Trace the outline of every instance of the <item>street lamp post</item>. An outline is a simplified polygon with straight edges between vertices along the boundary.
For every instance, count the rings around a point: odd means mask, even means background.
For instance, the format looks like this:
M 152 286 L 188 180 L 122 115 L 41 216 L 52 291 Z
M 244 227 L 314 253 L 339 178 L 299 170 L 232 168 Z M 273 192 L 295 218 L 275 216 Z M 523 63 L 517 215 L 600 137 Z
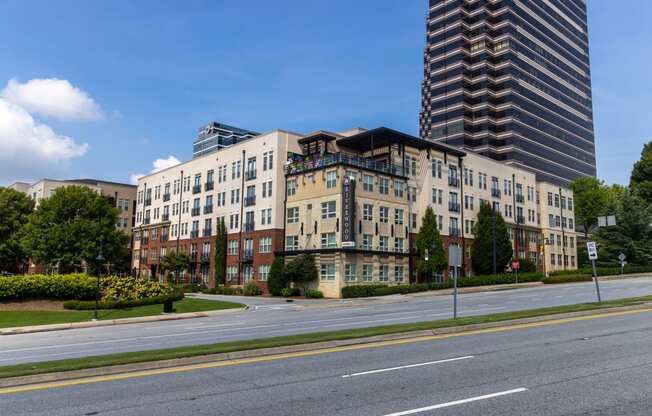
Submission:
M 105 259 L 102 253 L 102 242 L 100 242 L 100 248 L 98 256 L 96 257 L 97 265 L 97 281 L 96 292 L 95 303 L 94 316 L 93 320 L 98 320 L 99 299 L 100 295 L 100 282 L 101 264 Z

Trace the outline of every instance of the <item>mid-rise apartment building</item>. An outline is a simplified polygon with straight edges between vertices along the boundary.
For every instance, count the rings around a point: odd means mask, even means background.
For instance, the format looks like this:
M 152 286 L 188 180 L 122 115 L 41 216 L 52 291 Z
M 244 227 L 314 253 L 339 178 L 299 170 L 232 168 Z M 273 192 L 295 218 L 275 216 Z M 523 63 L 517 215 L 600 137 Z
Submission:
M 424 74 L 420 120 L 421 138 L 435 140 L 479 153 L 515 166 L 535 171 L 539 180 L 562 184 L 583 176 L 595 176 L 596 171 L 587 13 L 586 0 L 430 0 L 427 24 L 427 44 L 424 56 Z
M 198 135 L 193 145 L 193 158 L 195 158 L 211 153 L 239 142 L 259 135 L 259 133 L 224 124 L 222 123 L 212 122 L 198 129 Z

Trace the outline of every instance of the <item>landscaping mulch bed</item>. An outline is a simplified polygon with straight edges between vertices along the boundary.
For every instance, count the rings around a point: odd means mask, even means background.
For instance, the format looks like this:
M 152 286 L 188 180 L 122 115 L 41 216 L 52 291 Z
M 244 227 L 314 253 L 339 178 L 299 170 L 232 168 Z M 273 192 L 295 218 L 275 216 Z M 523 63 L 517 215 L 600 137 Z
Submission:
M 0 311 L 57 311 L 64 310 L 63 301 L 47 299 L 31 299 L 27 300 L 15 300 L 9 301 L 5 300 L 0 302 Z

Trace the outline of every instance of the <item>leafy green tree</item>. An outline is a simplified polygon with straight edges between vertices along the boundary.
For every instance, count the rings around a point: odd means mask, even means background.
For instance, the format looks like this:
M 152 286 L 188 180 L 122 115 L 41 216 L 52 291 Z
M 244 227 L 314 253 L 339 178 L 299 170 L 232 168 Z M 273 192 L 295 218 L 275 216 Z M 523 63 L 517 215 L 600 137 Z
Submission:
M 318 273 L 313 256 L 309 254 L 301 254 L 285 265 L 284 274 L 286 279 L 303 288 L 305 293 L 305 289 L 309 283 L 318 279 Z
M 616 194 L 609 189 L 601 180 L 591 177 L 582 177 L 571 182 L 570 186 L 574 194 L 574 212 L 576 223 L 581 225 L 586 238 L 593 227 L 597 226 L 597 217 L 603 215 L 607 215 L 609 206 Z
M 624 193 L 615 212 L 617 225 L 599 229 L 595 234 L 595 238 L 598 243 L 599 259 L 599 264 L 615 264 L 619 263 L 618 256 L 621 252 L 625 254 L 629 263 L 639 265 L 646 265 L 652 263 L 652 210 L 647 201 L 634 192 L 629 191 Z
M 171 251 L 162 259 L 161 264 L 161 268 L 165 271 L 173 273 L 174 277 L 174 284 L 177 284 L 180 274 L 184 271 L 190 269 L 192 260 L 190 256 L 184 253 L 180 253 L 175 251 Z
M 416 262 L 417 270 L 424 275 L 431 276 L 435 273 L 440 273 L 447 269 L 448 265 L 448 260 L 444 249 L 442 240 L 437 226 L 436 217 L 432 208 L 427 206 L 422 222 L 421 226 L 416 237 L 415 243 L 418 251 L 418 257 Z M 426 250 L 428 259 L 426 261 Z
M 652 141 L 644 145 L 640 158 L 634 165 L 630 179 L 630 187 L 634 190 L 648 203 L 652 203 Z
M 481 275 L 493 273 L 494 214 L 495 218 L 496 270 L 499 273 L 504 271 L 507 265 L 513 256 L 513 250 L 506 224 L 500 212 L 494 212 L 493 208 L 487 203 L 483 203 L 480 208 L 476 224 L 474 230 L 474 240 L 471 249 L 472 262 L 475 272 Z
M 19 272 L 20 266 L 28 260 L 27 255 L 23 249 L 20 242 L 21 233 L 25 224 L 26 224 L 34 206 L 33 200 L 24 194 L 13 189 L 0 187 L 0 271 L 6 271 L 14 273 Z
M 270 268 L 267 284 L 268 289 L 269 293 L 275 296 L 282 296 L 282 290 L 288 287 L 289 279 L 288 281 L 287 277 L 284 272 L 284 258 L 281 256 L 277 256 L 274 260 Z
M 227 240 L 228 234 L 223 218 L 217 222 L 217 230 L 215 252 L 215 285 L 224 284 L 226 280 L 226 272 Z
M 107 264 L 123 256 L 128 246 L 128 236 L 116 228 L 118 217 L 118 210 L 112 206 L 108 199 L 88 188 L 80 186 L 65 186 L 57 189 L 52 196 L 41 201 L 37 209 L 30 215 L 28 223 L 25 225 L 22 240 L 22 245 L 28 256 L 34 261 L 50 266 L 58 266 L 60 274 L 82 269 L 84 263 L 93 271 L 97 270 L 96 258 L 101 248 Z

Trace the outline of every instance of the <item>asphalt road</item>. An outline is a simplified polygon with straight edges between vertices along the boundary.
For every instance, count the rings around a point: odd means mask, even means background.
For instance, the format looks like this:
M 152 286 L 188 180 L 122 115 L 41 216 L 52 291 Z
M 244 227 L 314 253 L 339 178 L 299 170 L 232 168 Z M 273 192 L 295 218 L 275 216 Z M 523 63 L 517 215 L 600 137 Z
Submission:
M 122 352 L 201 344 L 303 333 L 451 318 L 452 310 L 452 296 L 396 296 L 370 300 L 348 301 L 318 301 L 296 305 L 283 303 L 276 299 L 244 298 L 253 303 L 251 310 L 218 316 L 169 322 L 160 322 L 58 331 L 20 335 L 0 336 L 0 365 L 61 359 Z M 476 315 L 596 301 L 595 289 L 592 282 L 568 285 L 556 285 L 504 291 L 467 294 L 459 297 L 459 316 Z M 604 300 L 652 294 L 652 277 L 622 280 L 604 281 L 601 286 Z M 320 309 L 302 305 L 325 306 Z
M 586 415 L 617 416 L 632 415 L 649 416 L 652 408 L 652 312 L 502 332 L 461 336 L 449 339 L 342 352 L 154 376 L 46 389 L 20 393 L 0 394 L 0 414 L 42 416 L 84 415 L 119 416 L 176 415 L 321 415 L 392 416 L 415 415 L 552 416 Z

